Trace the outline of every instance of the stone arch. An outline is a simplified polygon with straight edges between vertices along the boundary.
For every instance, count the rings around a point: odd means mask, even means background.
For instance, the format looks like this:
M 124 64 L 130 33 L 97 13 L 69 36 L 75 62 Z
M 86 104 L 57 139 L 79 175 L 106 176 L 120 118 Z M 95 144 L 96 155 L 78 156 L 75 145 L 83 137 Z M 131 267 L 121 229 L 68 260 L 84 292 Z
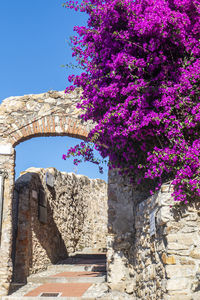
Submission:
M 81 93 L 81 89 L 77 89 L 71 93 L 65 94 L 64 92 L 50 91 L 46 93 L 35 95 L 27 95 L 19 97 L 10 97 L 4 100 L 0 106 L 0 176 L 3 182 L 2 202 L 0 198 L 0 213 L 2 220 L 0 225 L 1 229 L 0 274 L 2 274 L 0 280 L 0 297 L 7 294 L 12 276 L 12 260 L 11 256 L 12 246 L 12 213 L 13 199 L 15 156 L 15 147 L 17 144 L 33 137 L 44 136 L 70 136 L 85 140 L 93 126 L 92 122 L 84 122 L 79 116 L 83 113 L 75 107 L 80 100 Z
M 14 146 L 23 141 L 32 137 L 54 135 L 67 135 L 82 139 L 86 139 L 91 128 L 92 124 L 84 122 L 80 117 L 82 112 L 76 108 L 77 103 L 80 99 L 81 92 L 78 89 L 68 95 L 63 92 L 57 92 L 51 91 L 43 94 L 33 95 L 27 95 L 20 97 L 11 97 L 4 100 L 0 107 L 0 131 L 1 143 L 10 144 Z
M 24 141 L 33 137 L 46 136 L 69 136 L 85 140 L 88 135 L 87 127 L 82 124 L 80 120 L 73 117 L 60 115 L 46 115 L 48 116 L 43 116 L 31 122 L 21 126 L 9 133 L 9 139 L 11 143 L 14 147 L 18 144 Z

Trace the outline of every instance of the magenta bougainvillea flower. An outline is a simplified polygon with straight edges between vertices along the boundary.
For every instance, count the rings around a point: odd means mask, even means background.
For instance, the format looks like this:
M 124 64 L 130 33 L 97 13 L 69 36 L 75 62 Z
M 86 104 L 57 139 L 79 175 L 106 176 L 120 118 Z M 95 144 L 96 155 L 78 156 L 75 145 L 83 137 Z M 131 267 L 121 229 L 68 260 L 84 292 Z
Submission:
M 191 199 L 200 197 L 200 49 L 200 0 L 194 0 L 85 0 L 81 2 L 68 1 L 65 6 L 78 10 L 86 12 L 89 16 L 87 26 L 74 27 L 77 35 L 72 38 L 73 54 L 85 72 L 80 75 L 71 75 L 68 80 L 73 83 L 66 91 L 79 87 L 83 89 L 82 99 L 78 106 L 84 110 L 83 119 L 95 121 L 97 125 L 90 133 L 89 138 L 104 158 L 108 156 L 110 168 L 119 168 L 120 172 L 140 181 L 147 177 L 160 184 L 167 179 L 173 179 L 175 200 L 187 202 Z M 91 147 L 84 143 L 74 148 L 69 149 L 67 155 L 84 156 L 86 160 L 95 161 Z M 82 159 L 76 159 L 74 163 L 79 163 Z

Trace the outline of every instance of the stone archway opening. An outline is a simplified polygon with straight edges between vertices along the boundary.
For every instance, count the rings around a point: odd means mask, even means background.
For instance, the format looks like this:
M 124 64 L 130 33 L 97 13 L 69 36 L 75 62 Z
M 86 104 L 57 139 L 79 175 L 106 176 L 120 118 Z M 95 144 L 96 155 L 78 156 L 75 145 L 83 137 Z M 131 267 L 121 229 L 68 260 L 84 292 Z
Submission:
M 98 224 L 95 213 L 102 210 L 94 204 L 95 197 L 100 194 L 102 183 L 92 182 L 85 176 L 66 175 L 54 169 L 48 170 L 32 170 L 23 175 L 23 180 L 18 182 L 18 187 L 14 184 L 15 166 L 15 147 L 22 142 L 35 137 L 60 136 L 68 136 L 85 140 L 89 132 L 92 128 L 94 124 L 87 122 L 83 122 L 80 116 L 81 113 L 76 107 L 77 102 L 80 101 L 81 90 L 75 90 L 74 92 L 66 95 L 62 92 L 50 92 L 38 95 L 28 95 L 20 97 L 11 97 L 3 101 L 0 107 L 0 170 L 3 175 L 3 183 L 4 189 L 3 196 L 1 237 L 0 270 L 1 274 L 4 274 L 1 280 L 0 295 L 4 295 L 8 292 L 13 276 L 13 268 L 20 267 L 20 260 L 23 256 L 23 270 L 21 273 L 25 279 L 30 272 L 36 272 L 39 267 L 37 259 L 40 255 L 33 256 L 33 249 L 40 249 L 37 253 L 42 253 L 43 261 L 54 263 L 59 257 L 51 251 L 59 243 L 55 252 L 67 255 L 72 251 L 76 251 L 74 245 L 67 245 L 61 229 L 54 218 L 54 214 L 59 220 L 59 208 L 55 214 L 53 209 L 62 203 L 64 212 L 64 201 L 63 195 L 71 193 L 74 197 L 66 196 L 70 199 L 73 198 L 76 203 L 74 206 L 68 205 L 67 213 L 74 215 L 85 215 L 85 225 L 80 225 L 82 221 L 74 218 L 74 231 L 81 231 L 81 226 L 83 234 L 77 239 L 81 241 L 79 247 L 76 240 L 76 244 L 78 251 L 84 243 L 83 238 L 89 227 L 89 222 L 93 222 L 94 228 L 93 232 L 100 232 L 97 228 Z M 52 225 L 53 223 L 51 242 L 52 249 L 49 252 L 48 237 L 48 226 L 48 215 Z M 49 176 L 55 182 L 55 186 L 48 186 L 46 179 Z M 58 183 L 62 181 L 61 177 L 65 182 L 69 181 L 68 189 L 66 191 L 66 186 Z M 92 218 L 88 221 L 88 211 L 93 208 Z M 33 230 L 34 218 L 37 224 L 38 228 Z M 90 185 L 90 189 L 84 197 L 83 189 L 87 190 Z M 18 263 L 17 260 L 17 247 L 20 249 Z M 16 218 L 16 213 L 20 211 L 21 214 L 20 218 Z M 40 235 L 41 227 L 43 235 Z M 16 203 L 19 203 L 18 210 Z M 91 192 L 92 188 L 96 192 Z M 78 202 L 78 198 L 83 199 Z M 67 218 L 64 213 L 63 218 Z M 16 236 L 16 226 L 18 231 Z M 90 241 L 95 239 L 90 237 Z
M 85 162 L 76 166 L 73 162 L 74 161 L 74 157 L 67 158 L 66 160 L 62 160 L 63 154 L 66 154 L 68 149 L 82 142 L 81 139 L 74 138 L 67 136 L 50 136 L 46 137 L 42 136 L 43 137 L 35 137 L 25 141 L 19 144 L 15 147 L 16 154 L 15 163 L 15 180 L 19 177 L 21 172 L 31 167 L 41 168 L 54 167 L 60 171 L 67 172 L 73 172 L 76 174 L 83 174 L 91 178 L 99 178 L 107 181 L 107 166 L 105 166 L 103 174 L 100 174 L 99 171 L 98 166 L 89 162 Z M 95 155 L 97 158 L 101 158 L 98 152 L 94 148 Z
M 21 284 L 25 283 L 30 275 L 40 272 L 46 269 L 51 265 L 57 264 L 76 254 L 95 254 L 99 253 L 106 254 L 107 218 L 107 186 L 106 182 L 100 179 L 91 179 L 86 176 L 72 173 L 62 172 L 52 167 L 48 168 L 31 167 L 21 173 L 19 178 L 15 181 L 13 205 L 12 209 L 13 217 L 13 225 L 12 258 L 13 266 L 12 289 Z M 59 140 L 58 138 L 50 138 L 50 144 Z M 43 137 L 35 139 L 42 144 Z M 16 162 L 19 152 L 17 148 L 16 155 Z M 48 147 L 48 138 L 44 138 Z M 22 144 L 28 145 L 30 140 Z M 39 150 L 34 149 L 39 156 Z

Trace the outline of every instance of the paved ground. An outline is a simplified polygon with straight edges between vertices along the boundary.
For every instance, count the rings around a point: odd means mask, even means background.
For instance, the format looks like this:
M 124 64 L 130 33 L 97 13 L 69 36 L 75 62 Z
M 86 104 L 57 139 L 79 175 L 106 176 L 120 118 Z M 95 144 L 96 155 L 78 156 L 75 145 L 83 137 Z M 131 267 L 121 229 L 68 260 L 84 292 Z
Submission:
M 64 299 L 96 299 L 105 295 L 107 291 L 106 280 L 106 259 L 105 255 L 100 254 L 96 255 L 79 255 L 68 258 L 68 259 L 50 267 L 45 271 L 31 276 L 27 279 L 28 283 L 9 296 L 3 297 L 2 300 L 13 300 L 40 299 L 44 297 L 48 300 L 57 298 Z
M 84 283 L 53 283 L 55 284 L 50 283 L 46 283 L 33 290 L 25 295 L 26 296 L 32 296 L 36 297 L 41 295 L 42 294 L 46 293 L 47 294 L 58 294 L 63 297 L 82 297 L 84 294 L 92 284 Z

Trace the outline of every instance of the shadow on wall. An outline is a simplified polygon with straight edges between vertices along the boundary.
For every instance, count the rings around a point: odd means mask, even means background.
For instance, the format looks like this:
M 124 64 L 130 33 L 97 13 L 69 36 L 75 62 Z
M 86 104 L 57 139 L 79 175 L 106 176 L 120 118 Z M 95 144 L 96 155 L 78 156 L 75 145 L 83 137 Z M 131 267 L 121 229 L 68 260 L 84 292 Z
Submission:
M 137 251 L 140 251 L 140 245 L 137 245 L 136 240 L 136 213 L 135 213 L 138 203 L 147 198 L 149 193 L 145 187 L 141 190 L 134 190 L 132 184 L 127 177 L 121 176 L 118 174 L 118 170 L 114 169 L 109 171 L 108 182 L 108 247 L 107 251 L 108 269 L 108 284 L 111 290 L 116 290 L 122 293 L 133 296 L 135 288 L 134 284 L 135 282 L 135 270 L 137 267 L 137 259 L 138 255 Z M 144 241 L 146 232 L 140 231 L 139 234 Z M 144 214 L 143 217 L 145 219 Z
M 156 236 L 150 234 L 150 219 L 152 219 L 152 226 L 155 219 L 155 212 L 158 210 L 157 195 L 150 197 L 148 186 L 139 185 L 134 188 L 127 177 L 118 175 L 117 169 L 109 172 L 108 197 L 108 229 L 108 250 L 107 254 L 108 266 L 108 285 L 111 290 L 116 290 L 122 293 L 124 298 L 131 299 L 163 299 L 162 280 L 165 280 L 165 272 L 161 258 L 162 254 L 165 250 L 165 246 L 163 241 L 165 237 L 163 233 L 164 229 L 161 225 L 157 227 Z
M 55 192 L 53 188 L 51 188 L 51 197 L 46 197 L 42 182 L 40 176 L 36 173 L 28 173 L 23 175 L 16 181 L 15 188 L 13 206 L 13 251 L 12 256 L 14 269 L 13 276 L 13 282 L 26 282 L 27 277 L 32 274 L 45 269 L 49 264 L 53 264 L 61 259 L 65 259 L 68 255 L 64 240 L 63 240 L 60 232 L 54 219 L 52 205 L 55 201 Z
M 103 252 L 106 248 L 107 224 L 107 184 L 103 180 L 97 179 L 90 179 L 83 175 L 77 175 L 70 173 L 60 172 L 54 168 L 43 169 L 41 168 L 30 168 L 16 181 L 15 186 L 13 206 L 13 240 L 12 257 L 14 269 L 13 282 L 26 282 L 26 278 L 30 275 L 46 269 L 48 265 L 57 263 L 59 260 L 63 260 L 75 252 L 88 253 L 88 251 L 96 253 Z

